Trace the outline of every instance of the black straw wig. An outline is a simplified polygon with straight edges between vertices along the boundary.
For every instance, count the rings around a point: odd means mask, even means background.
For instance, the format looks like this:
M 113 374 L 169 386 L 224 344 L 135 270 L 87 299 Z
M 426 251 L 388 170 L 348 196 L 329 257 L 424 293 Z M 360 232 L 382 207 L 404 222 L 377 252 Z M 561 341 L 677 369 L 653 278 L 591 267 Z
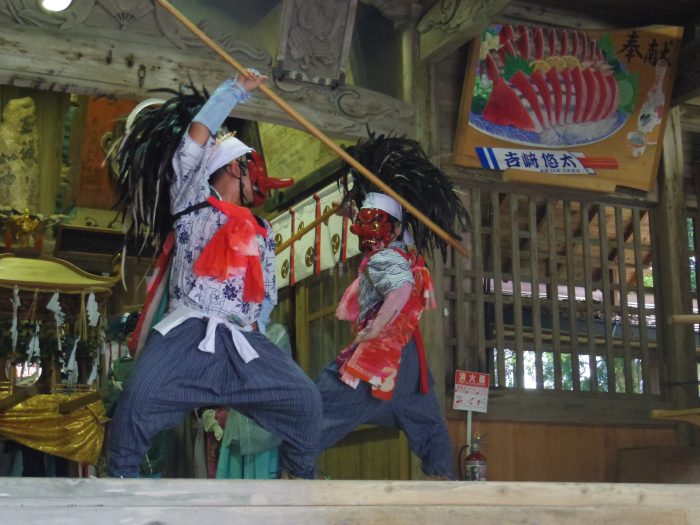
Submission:
M 172 159 L 188 126 L 208 97 L 208 93 L 203 89 L 203 95 L 190 83 L 187 93 L 166 89 L 157 90 L 173 96 L 158 106 L 149 106 L 139 112 L 129 129 L 117 141 L 108 155 L 108 161 L 116 171 L 119 195 L 116 208 L 123 221 L 126 239 L 142 239 L 140 253 L 148 240 L 158 249 L 172 228 L 169 187 L 174 177 Z
M 347 152 L 392 189 L 455 239 L 462 240 L 454 230 L 456 222 L 463 231 L 469 225 L 469 217 L 450 180 L 439 168 L 432 164 L 418 142 L 405 138 L 380 136 L 370 133 L 369 138 L 356 145 L 347 148 Z M 404 227 L 408 226 L 414 238 L 417 250 L 425 255 L 432 255 L 434 248 L 439 248 L 444 261 L 447 255 L 447 243 L 415 217 L 404 210 Z M 348 192 L 345 201 L 353 201 L 359 210 L 367 193 L 383 191 L 348 165 L 353 181 L 352 188 L 348 190 L 349 184 L 345 179 L 345 188 Z

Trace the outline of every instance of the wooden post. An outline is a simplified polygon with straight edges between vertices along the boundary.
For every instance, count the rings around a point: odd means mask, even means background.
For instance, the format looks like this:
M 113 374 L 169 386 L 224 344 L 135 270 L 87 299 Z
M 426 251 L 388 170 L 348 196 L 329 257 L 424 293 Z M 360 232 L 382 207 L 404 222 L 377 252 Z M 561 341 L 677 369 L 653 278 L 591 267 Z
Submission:
M 674 108 L 669 112 L 663 143 L 663 165 L 660 177 L 660 200 L 655 213 L 655 255 L 653 263 L 657 270 L 654 277 L 659 279 L 654 285 L 660 315 L 656 319 L 665 320 L 670 316 L 692 312 L 690 288 L 690 275 L 685 196 L 683 184 L 683 164 L 679 108 Z M 661 337 L 660 347 L 665 350 L 665 380 L 668 384 L 667 391 L 670 399 L 679 410 L 697 406 L 697 387 L 694 383 L 697 379 L 695 352 L 692 325 L 660 323 L 658 325 Z M 693 445 L 694 437 L 693 427 L 681 423 L 677 428 L 678 445 L 685 446 Z
M 436 66 L 418 60 L 418 35 L 414 28 L 404 32 L 404 83 L 410 84 L 403 89 L 410 96 L 416 112 L 415 128 L 417 140 L 422 144 L 429 157 L 434 158 L 439 154 L 439 148 L 435 101 Z M 445 305 L 443 288 L 444 274 L 444 264 L 438 249 L 433 260 L 428 261 L 433 281 L 437 308 L 425 311 L 421 320 L 421 329 L 426 346 L 427 361 L 435 381 L 434 387 L 443 415 L 445 412 L 446 393 L 445 378 L 446 372 L 443 315 Z M 421 462 L 417 457 L 412 456 L 412 479 L 424 479 L 425 477 L 420 468 Z M 461 251 L 466 257 L 466 251 Z M 453 257 L 460 257 L 455 253 Z M 434 163 L 439 166 L 439 161 Z

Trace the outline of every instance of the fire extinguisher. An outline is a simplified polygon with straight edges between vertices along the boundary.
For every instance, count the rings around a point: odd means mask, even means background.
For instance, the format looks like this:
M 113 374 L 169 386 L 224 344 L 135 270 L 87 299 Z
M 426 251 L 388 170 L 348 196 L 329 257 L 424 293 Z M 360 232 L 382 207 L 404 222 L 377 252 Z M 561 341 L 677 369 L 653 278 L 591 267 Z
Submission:
M 487 464 L 486 459 L 480 451 L 481 435 L 475 432 L 471 445 L 467 444 L 460 449 L 459 458 L 461 459 L 463 451 L 470 449 L 469 453 L 465 458 L 462 464 L 462 479 L 468 481 L 487 481 Z

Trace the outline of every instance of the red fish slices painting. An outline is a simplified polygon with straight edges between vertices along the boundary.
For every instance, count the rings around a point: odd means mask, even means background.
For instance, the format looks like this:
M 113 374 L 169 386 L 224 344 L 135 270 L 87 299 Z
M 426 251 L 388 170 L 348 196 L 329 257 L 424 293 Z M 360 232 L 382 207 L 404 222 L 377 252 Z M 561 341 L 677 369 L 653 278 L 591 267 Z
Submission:
M 629 118 L 636 93 L 635 84 L 606 41 L 600 42 L 581 31 L 569 29 L 519 26 L 506 25 L 490 27 L 483 34 L 471 108 L 470 124 L 484 133 L 513 143 L 553 147 L 590 144 L 604 139 L 619 130 Z

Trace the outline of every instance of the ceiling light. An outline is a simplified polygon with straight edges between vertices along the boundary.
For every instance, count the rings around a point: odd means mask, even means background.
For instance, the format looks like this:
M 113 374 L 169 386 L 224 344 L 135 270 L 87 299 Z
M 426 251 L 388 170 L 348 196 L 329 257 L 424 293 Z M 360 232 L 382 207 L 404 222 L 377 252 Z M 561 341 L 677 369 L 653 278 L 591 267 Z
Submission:
M 72 0 L 41 0 L 40 3 L 43 8 L 48 11 L 55 12 L 59 12 L 64 10 L 68 8 L 72 2 Z

